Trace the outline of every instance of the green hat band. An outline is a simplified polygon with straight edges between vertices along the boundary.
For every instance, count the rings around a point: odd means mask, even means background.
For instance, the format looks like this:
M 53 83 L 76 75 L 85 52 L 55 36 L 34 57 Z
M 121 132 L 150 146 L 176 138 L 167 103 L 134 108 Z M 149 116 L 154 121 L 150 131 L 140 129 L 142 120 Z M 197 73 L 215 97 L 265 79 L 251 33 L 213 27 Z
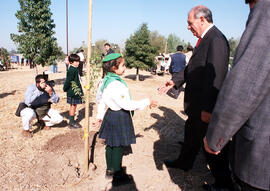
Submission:
M 106 55 L 103 60 L 102 62 L 104 62 L 102 63 L 106 62 L 117 59 L 117 58 L 121 57 L 121 54 L 119 53 L 113 53 Z

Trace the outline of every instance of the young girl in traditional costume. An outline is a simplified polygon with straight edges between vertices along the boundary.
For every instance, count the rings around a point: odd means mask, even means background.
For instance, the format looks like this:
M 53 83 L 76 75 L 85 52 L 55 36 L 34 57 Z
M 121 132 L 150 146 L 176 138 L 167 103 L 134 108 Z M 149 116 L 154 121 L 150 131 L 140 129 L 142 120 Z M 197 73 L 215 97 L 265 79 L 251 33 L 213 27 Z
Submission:
M 131 116 L 134 110 L 141 110 L 148 106 L 151 108 L 156 106 L 157 102 L 148 98 L 137 101 L 131 100 L 131 99 L 127 85 L 121 78 L 124 73 L 126 68 L 124 60 L 120 53 L 113 53 L 106 56 L 103 61 L 103 66 L 107 67 L 107 71 L 106 75 L 103 80 L 101 88 L 102 95 L 98 105 L 97 121 L 94 126 L 102 125 L 99 132 L 99 138 L 105 139 L 106 143 L 106 154 L 105 154 L 107 166 L 106 177 L 113 177 L 112 185 L 115 186 L 128 183 L 132 180 L 131 177 L 126 174 L 122 168 L 123 147 L 129 146 L 136 143 L 136 140 Z

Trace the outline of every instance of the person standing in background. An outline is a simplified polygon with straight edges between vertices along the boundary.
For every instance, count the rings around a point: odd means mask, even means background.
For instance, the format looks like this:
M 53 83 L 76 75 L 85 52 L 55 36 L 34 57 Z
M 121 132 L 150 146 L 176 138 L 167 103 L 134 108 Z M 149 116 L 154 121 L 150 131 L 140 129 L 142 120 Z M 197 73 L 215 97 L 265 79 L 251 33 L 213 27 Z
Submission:
M 83 76 L 83 66 L 85 62 L 84 51 L 82 48 L 77 55 L 80 57 L 80 63 L 79 61 L 78 71 L 80 76 Z
M 185 53 L 186 59 L 186 64 L 188 64 L 193 52 L 193 47 L 190 45 L 188 45 L 187 48 L 187 52 Z
M 169 72 L 173 75 L 174 73 L 178 73 L 179 72 L 183 69 L 185 68 L 186 63 L 185 58 L 187 57 L 183 54 L 182 50 L 183 52 L 183 47 L 182 45 L 178 45 L 176 50 L 177 52 L 175 54 L 171 55 L 171 63 L 169 68 Z
M 111 49 L 111 45 L 109 43 L 105 43 L 104 45 L 106 53 L 105 52 L 105 56 L 109 54 L 114 53 L 114 50 Z
M 176 73 L 177 73 L 184 69 L 186 65 L 186 57 L 183 53 L 183 47 L 182 45 L 178 45 L 176 49 L 177 52 L 175 54 L 171 55 L 171 63 L 169 68 L 169 72 L 173 75 Z M 173 87 L 168 95 L 170 95 L 174 98 L 177 99 L 181 91 L 182 87 L 178 88 L 177 89 L 174 85 L 174 89 Z

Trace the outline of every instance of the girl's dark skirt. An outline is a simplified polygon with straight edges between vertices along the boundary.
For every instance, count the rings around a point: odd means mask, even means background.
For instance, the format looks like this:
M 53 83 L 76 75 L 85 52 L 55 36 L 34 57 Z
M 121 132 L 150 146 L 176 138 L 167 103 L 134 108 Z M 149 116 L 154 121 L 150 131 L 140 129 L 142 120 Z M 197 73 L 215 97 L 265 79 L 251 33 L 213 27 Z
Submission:
M 105 114 L 99 133 L 99 137 L 103 139 L 105 139 L 107 145 L 112 146 L 110 147 L 124 146 L 128 146 L 131 144 L 135 144 L 136 142 L 133 123 L 132 124 L 132 119 L 130 115 L 130 112 L 125 110 L 114 111 L 110 109 L 108 109 Z
M 75 98 L 67 97 L 67 103 L 72 104 L 82 104 L 83 103 L 81 98 Z

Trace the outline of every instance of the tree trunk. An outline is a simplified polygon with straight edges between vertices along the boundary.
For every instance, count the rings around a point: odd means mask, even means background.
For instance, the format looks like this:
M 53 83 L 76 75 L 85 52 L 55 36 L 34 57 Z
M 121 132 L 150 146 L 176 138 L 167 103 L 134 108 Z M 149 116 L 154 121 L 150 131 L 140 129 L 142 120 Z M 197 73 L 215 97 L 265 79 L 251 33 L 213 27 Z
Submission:
M 34 66 L 36 70 L 34 71 L 36 71 L 36 75 L 38 75 L 38 71 L 37 64 L 36 66 L 33 62 L 33 68 Z
M 139 81 L 139 68 L 137 68 L 136 71 L 136 81 Z

